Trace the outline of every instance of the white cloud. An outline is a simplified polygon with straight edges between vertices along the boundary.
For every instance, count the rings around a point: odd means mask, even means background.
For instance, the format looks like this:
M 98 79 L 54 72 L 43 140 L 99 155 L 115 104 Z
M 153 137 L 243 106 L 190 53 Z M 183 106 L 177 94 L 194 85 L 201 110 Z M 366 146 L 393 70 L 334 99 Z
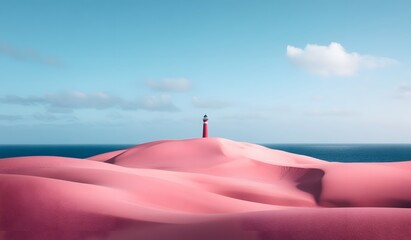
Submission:
M 197 97 L 193 97 L 192 100 L 192 104 L 194 107 L 208 109 L 220 109 L 228 107 L 230 105 L 226 102 L 217 100 L 207 100 L 201 99 Z
M 352 76 L 362 69 L 374 69 L 397 63 L 397 61 L 393 59 L 368 55 L 364 55 L 354 52 L 347 52 L 341 44 L 332 41 L 328 46 L 324 46 L 312 44 L 307 44 L 304 49 L 302 49 L 288 45 L 287 48 L 287 56 L 293 64 L 312 73 L 325 76 Z
M 147 86 L 152 89 L 157 91 L 170 92 L 182 92 L 189 91 L 191 88 L 191 83 L 188 79 L 182 78 L 166 78 L 168 79 L 156 80 L 150 80 L 146 82 Z

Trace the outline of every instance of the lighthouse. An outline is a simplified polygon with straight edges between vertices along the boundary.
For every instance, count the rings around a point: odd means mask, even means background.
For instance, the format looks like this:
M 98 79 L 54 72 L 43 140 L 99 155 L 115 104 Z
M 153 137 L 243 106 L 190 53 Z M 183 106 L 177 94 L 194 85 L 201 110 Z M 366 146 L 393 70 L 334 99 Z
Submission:
M 203 133 L 202 137 L 205 138 L 209 137 L 208 136 L 208 116 L 206 115 L 204 115 L 203 120 Z

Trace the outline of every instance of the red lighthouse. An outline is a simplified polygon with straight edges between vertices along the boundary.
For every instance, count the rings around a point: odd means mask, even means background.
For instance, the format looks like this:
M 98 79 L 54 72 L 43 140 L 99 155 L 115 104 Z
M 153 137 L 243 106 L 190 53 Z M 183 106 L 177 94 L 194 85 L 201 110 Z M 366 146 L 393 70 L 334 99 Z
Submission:
M 207 138 L 208 136 L 208 119 L 207 115 L 204 115 L 203 120 L 203 133 L 202 137 L 204 138 Z

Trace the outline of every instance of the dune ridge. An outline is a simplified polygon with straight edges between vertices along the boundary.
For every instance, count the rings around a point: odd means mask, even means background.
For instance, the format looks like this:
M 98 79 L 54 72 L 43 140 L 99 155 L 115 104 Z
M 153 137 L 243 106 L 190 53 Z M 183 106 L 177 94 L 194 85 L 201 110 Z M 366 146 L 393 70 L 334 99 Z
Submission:
M 146 143 L 122 150 L 102 154 L 85 159 L 44 156 L 0 159 L 0 239 L 229 239 L 408 239 L 411 234 L 411 162 L 387 163 L 333 163 L 309 157 L 266 148 L 262 146 L 219 138 L 200 138 L 183 140 L 165 140 Z

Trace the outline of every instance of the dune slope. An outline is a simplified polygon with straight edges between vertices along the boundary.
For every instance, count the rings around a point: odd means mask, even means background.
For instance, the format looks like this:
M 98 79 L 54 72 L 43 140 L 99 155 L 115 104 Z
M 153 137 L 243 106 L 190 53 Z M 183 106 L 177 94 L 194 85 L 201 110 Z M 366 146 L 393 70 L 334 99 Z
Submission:
M 305 156 L 270 149 L 257 145 L 218 138 L 169 140 L 146 143 L 128 149 L 107 153 L 84 159 L 78 159 L 46 156 L 0 159 L 0 239 L 211 239 L 408 239 L 411 234 L 411 162 L 393 163 L 332 163 Z

